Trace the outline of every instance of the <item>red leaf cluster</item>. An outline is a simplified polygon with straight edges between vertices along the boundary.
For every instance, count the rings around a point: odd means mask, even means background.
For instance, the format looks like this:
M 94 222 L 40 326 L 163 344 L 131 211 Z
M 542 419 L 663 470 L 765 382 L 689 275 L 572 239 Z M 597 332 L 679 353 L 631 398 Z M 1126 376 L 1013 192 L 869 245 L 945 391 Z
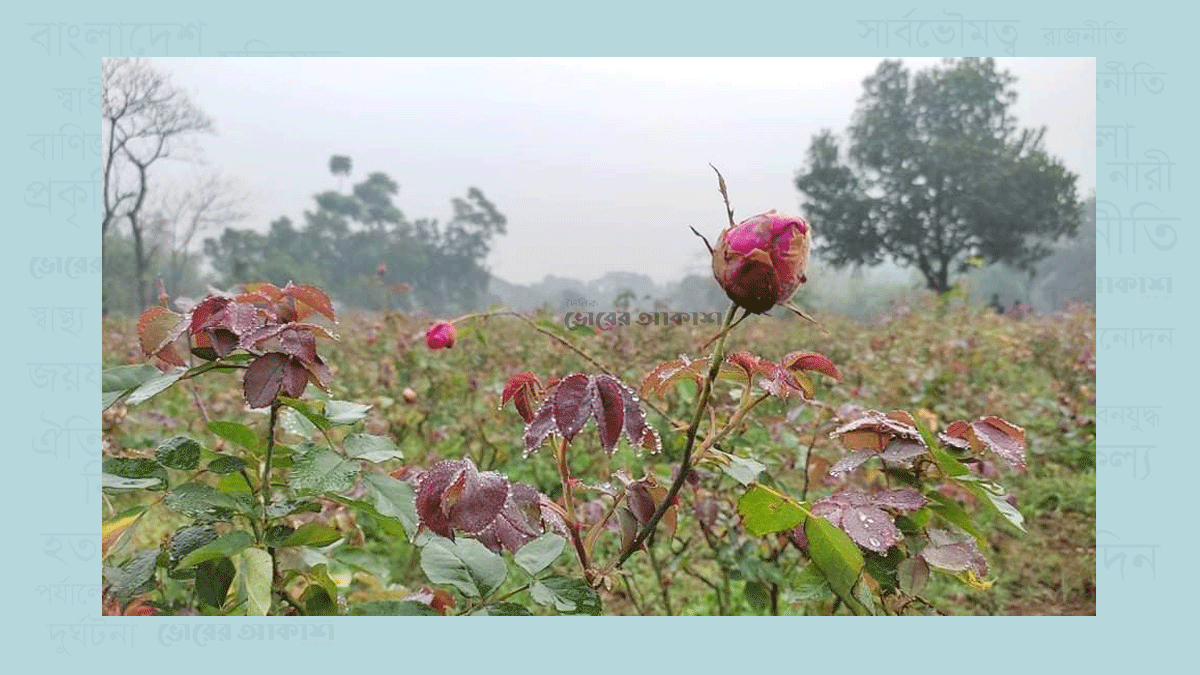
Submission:
M 602 447 L 610 456 L 614 451 L 620 436 L 624 435 L 632 445 L 656 452 L 660 446 L 658 435 L 647 423 L 638 397 L 627 387 L 613 376 L 574 374 L 549 385 L 546 395 L 535 413 L 527 421 L 524 437 L 526 454 L 535 450 L 555 431 L 569 442 L 578 435 L 588 420 L 594 418 Z M 518 401 L 518 411 L 522 404 Z M 518 395 L 514 390 L 513 397 Z
M 511 482 L 502 474 L 492 471 L 479 472 L 471 459 L 444 460 L 435 464 L 422 474 L 419 480 L 415 503 L 421 526 L 443 537 L 453 539 L 455 531 L 466 534 L 496 552 L 506 549 L 514 553 L 526 543 L 545 532 L 544 522 L 561 524 L 561 520 L 548 505 L 549 500 L 531 486 Z
M 253 355 L 243 379 L 244 398 L 251 407 L 264 407 L 272 404 L 280 394 L 299 398 L 309 381 L 326 390 L 332 375 L 316 350 L 316 336 L 336 338 L 322 326 L 303 321 L 315 313 L 335 322 L 332 304 L 325 292 L 315 286 L 287 284 L 283 289 L 268 283 L 248 284 L 238 293 L 212 293 L 193 307 L 185 316 L 158 305 L 145 311 L 139 319 L 138 332 L 143 352 L 174 366 L 186 366 L 175 346 L 175 341 L 187 331 L 193 342 L 192 354 L 207 360 L 218 360 L 240 348 Z
M 902 513 L 913 511 L 927 504 L 927 499 L 915 490 L 897 490 L 869 496 L 860 492 L 841 492 L 815 502 L 812 507 L 812 513 L 824 517 L 847 534 L 853 540 L 862 547 L 882 555 L 900 539 L 900 533 L 894 523 L 893 516 L 884 509 Z

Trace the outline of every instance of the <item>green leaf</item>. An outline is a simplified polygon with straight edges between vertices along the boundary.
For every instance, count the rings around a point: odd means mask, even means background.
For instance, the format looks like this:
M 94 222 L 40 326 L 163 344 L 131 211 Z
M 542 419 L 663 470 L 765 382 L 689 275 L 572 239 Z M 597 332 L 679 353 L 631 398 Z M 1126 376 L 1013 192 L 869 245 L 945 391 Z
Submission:
M 766 584 L 758 581 L 747 581 L 743 590 L 743 595 L 748 605 L 757 613 L 762 613 L 767 610 L 770 604 L 770 593 Z
M 193 470 L 198 466 L 202 447 L 196 440 L 185 436 L 177 436 L 160 442 L 155 451 L 155 458 L 161 464 L 170 468 L 181 470 Z
M 380 515 L 399 522 L 409 537 L 416 532 L 418 519 L 415 504 L 415 492 L 410 484 L 382 473 L 365 471 L 361 474 L 367 491 L 366 498 Z
M 269 553 L 262 549 L 253 547 L 242 550 L 238 557 L 238 569 L 239 595 L 246 600 L 246 612 L 248 616 L 266 616 L 271 608 L 271 593 L 273 573 L 272 559 Z
M 211 560 L 223 557 L 232 557 L 253 544 L 253 538 L 249 533 L 238 530 L 226 534 L 207 544 L 194 550 L 179 561 L 177 567 L 184 568 L 193 566 L 207 560 Z
M 797 502 L 774 490 L 755 483 L 739 500 L 738 511 L 743 516 L 743 525 L 752 533 L 758 536 L 788 530 L 803 522 L 806 515 L 801 502 Z
M 280 545 L 281 547 L 298 546 L 305 546 L 320 547 L 328 545 L 341 539 L 343 535 L 336 529 L 322 523 L 310 522 L 301 526 L 288 536 Z
M 264 530 L 262 536 L 263 543 L 267 546 L 276 548 L 281 547 L 283 543 L 296 529 L 287 524 L 279 524 L 268 527 Z
M 136 405 L 145 401 L 168 388 L 176 382 L 188 371 L 185 367 L 175 367 L 165 373 L 147 381 L 131 392 L 126 400 L 127 405 Z
M 106 409 L 123 396 L 133 391 L 146 382 L 161 375 L 160 370 L 149 364 L 134 365 L 119 366 L 103 370 L 101 378 L 102 406 Z
M 864 567 L 864 560 L 859 549 L 847 535 L 827 520 L 818 516 L 812 516 L 805 520 L 805 531 L 808 541 L 810 558 L 828 581 L 831 588 L 856 615 L 869 614 L 868 608 L 854 595 L 854 588 Z
M 228 520 L 235 513 L 241 510 L 241 506 L 227 495 L 220 493 L 209 485 L 192 482 L 177 486 L 166 495 L 164 502 L 167 507 L 192 518 L 207 520 Z
M 599 615 L 601 611 L 601 601 L 598 594 L 584 580 L 561 576 L 552 576 L 533 582 L 530 588 L 531 599 L 540 604 L 554 607 L 557 611 L 568 614 L 578 614 Z
M 307 439 L 311 439 L 317 431 L 317 427 L 302 415 L 293 409 L 286 409 L 281 411 L 279 418 L 279 424 L 281 429 L 286 432 Z
M 290 408 L 301 415 L 310 424 L 317 429 L 327 431 L 331 426 L 330 420 L 323 414 L 314 410 L 308 401 L 280 396 L 279 399 L 280 403 Z M 303 432 L 305 428 L 297 418 L 295 423 L 299 426 L 299 431 L 289 429 L 292 433 L 296 433 L 307 438 L 311 438 L 313 431 Z
M 195 571 L 195 588 L 200 600 L 206 604 L 218 609 L 223 606 L 229 589 L 235 576 L 235 566 L 229 558 L 221 557 L 197 563 Z
M 103 473 L 101 487 L 106 490 L 160 490 L 165 488 L 165 485 L 161 479 L 157 478 L 145 478 L 141 479 L 127 478 L 106 473 Z
M 828 581 L 815 564 L 810 564 L 805 566 L 797 577 L 792 590 L 792 598 L 801 601 L 814 601 L 832 599 L 834 595 Z
M 535 575 L 549 566 L 557 559 L 564 549 L 566 544 L 566 539 L 558 534 L 548 532 L 523 545 L 513 556 L 514 562 L 531 575 Z
M 879 584 L 882 592 L 887 593 L 894 592 L 898 587 L 897 572 L 897 567 L 906 558 L 899 548 L 895 547 L 889 549 L 885 557 L 871 551 L 867 551 L 864 556 L 866 572 Z
M 248 467 L 248 463 L 242 458 L 230 455 L 223 455 L 209 462 L 206 467 L 208 471 L 218 474 L 228 474 L 238 472 Z
M 421 566 L 432 583 L 453 585 L 466 595 L 473 597 L 485 597 L 501 585 L 507 576 L 507 567 L 504 559 L 475 540 L 463 538 L 453 541 L 435 536 L 421 551 Z
M 168 543 L 169 560 L 172 566 L 177 566 L 179 561 L 192 552 L 216 540 L 219 536 L 211 524 L 201 523 L 183 527 L 175 531 L 171 536 Z
M 753 459 L 738 456 L 714 449 L 710 451 L 728 461 L 717 460 L 721 467 L 722 471 L 739 483 L 745 486 L 751 485 L 757 481 L 761 473 L 767 469 L 765 465 Z
M 260 453 L 260 447 L 258 437 L 252 429 L 243 424 L 222 420 L 215 420 L 208 423 L 207 427 L 212 433 L 245 449 L 256 455 Z
M 953 499 L 935 490 L 931 489 L 924 494 L 931 502 L 927 507 L 933 512 L 972 535 L 976 540 L 978 545 L 982 550 L 986 550 L 987 541 L 968 513 Z
M 1008 522 L 1022 532 L 1025 532 L 1023 515 L 1011 504 L 1006 499 L 1007 493 L 1003 487 L 992 481 L 973 475 L 958 477 L 956 480 L 984 503 L 988 504 Z
M 355 478 L 360 473 L 360 465 L 328 449 L 311 446 L 309 450 L 293 460 L 293 465 L 288 475 L 289 485 L 293 495 L 300 495 L 330 493 L 341 493 L 349 490 L 354 486 Z
M 154 575 L 156 567 L 156 561 L 159 554 L 159 550 L 146 550 L 138 553 L 128 562 L 110 573 L 111 590 L 124 606 L 133 595 L 153 587 Z
M 375 463 L 393 459 L 403 459 L 403 454 L 399 449 L 390 439 L 381 436 L 366 434 L 353 434 L 346 437 L 344 441 L 344 450 L 346 455 L 352 458 Z
M 166 469 L 156 461 L 146 458 L 110 458 L 102 461 L 102 487 L 112 489 L 166 489 L 168 482 L 168 475 Z
M 937 465 L 946 476 L 953 477 L 961 476 L 970 473 L 969 468 L 942 449 L 940 444 L 926 427 L 919 420 L 913 419 L 916 427 L 922 438 L 927 449 Z
M 351 616 L 441 616 L 438 612 L 430 606 L 416 601 L 405 601 L 386 600 L 382 601 L 373 601 L 351 605 L 346 613 Z
M 325 588 L 319 585 L 309 585 L 301 595 L 300 601 L 304 608 L 304 614 L 312 616 L 334 616 L 338 614 L 338 604 Z
M 325 403 L 324 413 L 330 424 L 335 425 L 347 425 L 355 423 L 365 418 L 372 406 L 345 401 L 331 400 Z

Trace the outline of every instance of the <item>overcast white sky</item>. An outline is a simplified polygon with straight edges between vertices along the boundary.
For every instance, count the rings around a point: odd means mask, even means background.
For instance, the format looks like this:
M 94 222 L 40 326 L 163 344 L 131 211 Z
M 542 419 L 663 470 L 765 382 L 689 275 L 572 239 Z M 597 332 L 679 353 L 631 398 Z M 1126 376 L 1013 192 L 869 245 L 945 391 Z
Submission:
M 521 59 L 329 58 L 159 58 L 151 60 L 215 119 L 217 134 L 195 139 L 208 166 L 238 180 L 252 196 L 242 226 L 265 229 L 270 221 L 287 214 L 299 227 L 317 192 L 338 187 L 327 166 L 331 154 L 350 155 L 354 170 L 344 189 L 374 171 L 384 171 L 400 184 L 397 204 L 409 219 L 450 217 L 450 199 L 478 186 L 508 219 L 508 234 L 498 239 L 488 261 L 494 275 L 515 283 L 532 283 L 550 274 L 590 280 L 614 270 L 643 272 L 661 283 L 691 272 L 708 273 L 708 253 L 687 228 L 693 226 L 713 239 L 726 221 L 710 162 L 723 171 L 737 219 L 773 208 L 800 214 L 800 196 L 792 183 L 814 133 L 825 126 L 844 133 L 861 92 L 861 80 L 875 70 L 879 58 L 525 58 Z M 1015 113 L 1023 126 L 1047 126 L 1047 149 L 1078 175 L 1081 198 L 1095 190 L 1095 67 L 1093 58 L 997 58 L 998 64 L 1018 76 Z M 904 58 L 912 71 L 935 64 L 934 58 Z

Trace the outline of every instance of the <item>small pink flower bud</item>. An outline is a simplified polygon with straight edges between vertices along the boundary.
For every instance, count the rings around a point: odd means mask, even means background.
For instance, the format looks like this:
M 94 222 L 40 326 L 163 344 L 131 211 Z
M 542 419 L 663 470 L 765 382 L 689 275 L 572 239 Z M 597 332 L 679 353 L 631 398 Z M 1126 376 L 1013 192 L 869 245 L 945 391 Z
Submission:
M 782 214 L 773 210 L 752 217 L 721 232 L 713 253 L 713 271 L 716 279 L 731 300 L 753 313 L 764 313 L 779 303 L 786 302 L 800 285 L 806 281 L 805 271 L 808 262 L 810 233 L 808 224 L 801 217 Z
M 405 402 L 409 404 L 413 404 L 417 402 L 418 398 L 417 392 L 411 388 L 405 388 L 402 392 L 402 396 Z
M 434 349 L 451 348 L 454 343 L 456 335 L 456 330 L 453 323 L 442 321 L 434 323 L 427 331 L 426 336 L 426 342 L 429 348 Z

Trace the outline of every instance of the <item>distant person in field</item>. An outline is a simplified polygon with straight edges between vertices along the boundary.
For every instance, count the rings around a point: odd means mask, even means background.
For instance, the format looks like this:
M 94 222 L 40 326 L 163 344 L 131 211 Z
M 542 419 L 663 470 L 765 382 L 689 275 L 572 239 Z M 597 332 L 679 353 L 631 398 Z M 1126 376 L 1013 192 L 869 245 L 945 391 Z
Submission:
M 988 305 L 993 308 L 997 314 L 1004 314 L 1004 307 L 1000 301 L 998 293 L 994 293 Z

